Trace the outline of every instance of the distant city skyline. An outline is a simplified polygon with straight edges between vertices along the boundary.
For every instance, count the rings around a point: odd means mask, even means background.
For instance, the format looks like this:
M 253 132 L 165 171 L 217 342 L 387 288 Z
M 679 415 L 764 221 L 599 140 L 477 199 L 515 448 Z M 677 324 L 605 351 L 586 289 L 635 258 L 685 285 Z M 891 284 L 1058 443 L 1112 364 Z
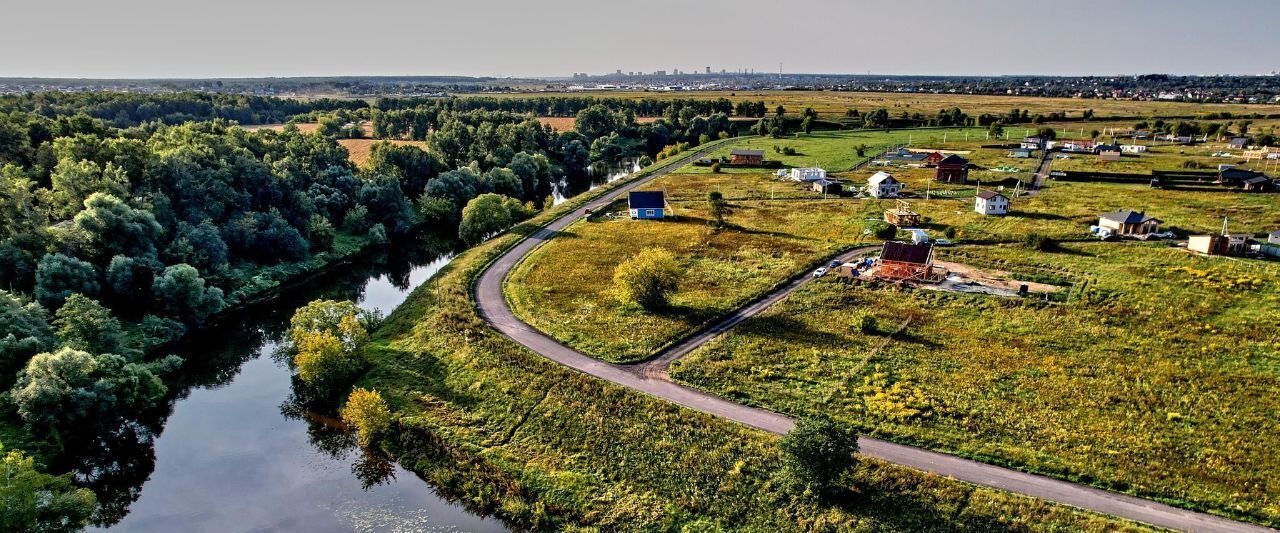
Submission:
M 753 69 L 758 73 L 776 73 L 780 61 L 786 73 L 917 75 L 986 75 L 1271 74 L 1280 69 L 1280 34 L 1271 26 L 1280 16 L 1280 1 L 1245 0 L 1222 6 L 1187 0 L 1117 2 L 1082 0 L 1039 9 L 1034 3 L 981 0 L 961 2 L 796 0 L 789 2 L 754 0 L 683 2 L 655 0 L 641 4 L 558 0 L 540 3 L 485 0 L 440 4 L 402 0 L 375 0 L 359 3 L 313 0 L 194 2 L 187 0 L 121 0 L 109 3 L 72 0 L 60 2 L 27 2 L 4 8 L 10 23 L 0 35 L 0 77 L 159 78 L 428 75 L 516 77 L 568 77 L 577 72 L 600 74 L 681 70 L 696 73 Z

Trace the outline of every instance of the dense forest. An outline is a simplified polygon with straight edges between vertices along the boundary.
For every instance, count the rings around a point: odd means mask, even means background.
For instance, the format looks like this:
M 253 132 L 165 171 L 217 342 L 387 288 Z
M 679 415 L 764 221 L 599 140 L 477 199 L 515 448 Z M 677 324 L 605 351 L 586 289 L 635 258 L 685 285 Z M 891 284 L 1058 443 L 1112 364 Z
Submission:
M 95 523 L 110 523 L 127 509 L 129 492 L 99 501 L 78 486 L 95 487 L 101 466 L 77 470 L 73 480 L 41 470 L 72 456 L 95 455 L 125 442 L 136 445 L 158 430 L 146 415 L 164 409 L 172 383 L 191 362 L 167 353 L 174 342 L 223 313 L 327 264 L 375 246 L 427 232 L 475 244 L 548 206 L 555 190 L 567 195 L 587 188 L 591 167 L 665 156 L 734 133 L 726 111 L 710 106 L 670 106 L 667 118 L 639 125 L 631 106 L 594 102 L 577 110 L 574 130 L 560 133 L 539 123 L 530 110 L 495 110 L 450 99 L 351 105 L 202 95 L 59 94 L 5 99 L 0 117 L 0 391 L 0 438 L 10 475 L 26 475 L 27 512 L 0 527 L 11 531 L 37 524 L 80 524 L 95 512 Z M 428 148 L 393 143 L 376 143 L 367 161 L 357 168 L 337 141 L 367 117 L 377 137 L 422 139 Z M 236 125 L 240 119 L 250 122 L 306 120 L 328 125 L 308 134 L 292 127 L 249 131 Z

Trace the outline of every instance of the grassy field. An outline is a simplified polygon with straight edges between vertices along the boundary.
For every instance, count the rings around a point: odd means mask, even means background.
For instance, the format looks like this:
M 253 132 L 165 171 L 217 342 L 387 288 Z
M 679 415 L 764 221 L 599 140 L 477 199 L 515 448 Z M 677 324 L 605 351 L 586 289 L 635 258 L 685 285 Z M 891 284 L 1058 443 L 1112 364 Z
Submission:
M 688 166 L 645 187 L 666 192 L 679 216 L 671 221 L 636 221 L 603 217 L 577 223 L 525 259 L 508 280 L 507 297 L 518 316 L 548 334 L 588 354 L 614 362 L 642 360 L 711 319 L 774 287 L 777 283 L 846 247 L 874 241 L 865 233 L 895 201 L 831 197 L 826 199 L 803 185 L 779 179 L 759 169 L 740 169 L 716 174 L 703 167 Z M 958 242 L 1019 242 L 1034 233 L 1065 241 L 1088 239 L 1088 226 L 1102 213 L 1123 209 L 1143 210 L 1165 221 L 1165 227 L 1189 233 L 1207 233 L 1221 228 L 1223 217 L 1230 217 L 1232 231 L 1262 233 L 1280 226 L 1280 206 L 1271 195 L 1157 190 L 1143 185 L 1051 181 L 1037 196 L 1016 198 L 1009 216 L 987 217 L 972 211 L 974 186 L 935 184 L 929 168 L 887 168 L 921 197 L 927 188 L 947 195 L 910 200 L 912 208 L 924 216 L 923 228 L 936 238 L 946 236 Z M 648 246 L 672 249 L 688 273 L 669 310 L 655 314 L 620 305 L 609 295 L 614 266 Z M 830 168 L 853 164 L 851 143 L 878 139 L 841 132 L 775 140 L 753 139 L 738 145 L 784 144 Z M 979 141 L 941 141 L 941 132 L 936 141 L 918 146 L 962 150 L 976 163 L 1034 165 L 1034 160 L 1008 160 L 1004 150 L 978 148 Z M 730 201 L 729 228 L 718 232 L 708 227 L 705 200 L 708 191 L 719 191 Z M 875 167 L 834 175 L 860 186 Z M 994 179 L 999 173 L 976 170 L 972 175 Z
M 1139 531 L 1143 527 L 868 460 L 855 472 L 856 490 L 833 504 L 804 503 L 783 492 L 773 478 L 780 461 L 776 438 L 668 404 L 573 372 L 534 355 L 484 326 L 469 296 L 471 282 L 491 259 L 549 215 L 544 216 L 460 255 L 434 279 L 418 288 L 375 335 L 368 355 L 374 367 L 359 385 L 380 390 L 401 418 L 396 435 L 378 443 L 406 466 L 473 509 L 497 513 L 522 528 L 546 530 L 603 531 Z M 554 210 L 558 215 L 578 205 L 572 202 Z
M 1095 243 L 1068 245 L 1062 253 L 1033 253 L 1016 246 L 956 248 L 955 259 L 1029 275 L 1047 275 L 1077 282 L 1071 303 L 1056 305 L 996 297 L 845 285 L 833 280 L 808 285 L 782 303 L 694 353 L 671 369 L 675 379 L 732 399 L 788 413 L 824 412 L 891 438 L 1224 513 L 1280 525 L 1280 407 L 1273 401 L 1280 389 L 1280 341 L 1273 324 L 1280 311 L 1280 271 L 1272 264 L 1195 256 L 1163 245 Z M 859 327 L 867 314 L 877 319 L 877 330 L 864 334 Z
M 984 113 L 1007 113 L 1011 108 L 1026 109 L 1033 115 L 1067 111 L 1069 117 L 1080 117 L 1084 111 L 1092 109 L 1097 117 L 1115 116 L 1130 117 L 1173 116 L 1194 116 L 1214 112 L 1229 112 L 1237 114 L 1267 114 L 1280 113 L 1280 106 L 1268 104 L 1202 104 L 1198 103 L 1002 96 L 939 94 L 814 91 L 739 91 L 655 92 L 633 91 L 576 91 L 560 93 L 483 94 L 474 96 L 519 98 L 528 96 L 565 97 L 595 96 L 599 97 L 673 99 L 695 98 L 704 99 L 726 98 L 733 102 L 746 101 L 763 101 L 770 110 L 781 104 L 791 113 L 797 113 L 805 107 L 811 107 L 823 115 L 843 115 L 847 109 L 870 110 L 885 108 L 896 114 L 903 112 L 935 115 L 939 110 L 957 107 L 974 116 Z
M 639 221 L 603 218 L 577 222 L 524 260 L 508 280 L 506 295 L 517 315 L 536 327 L 582 351 L 610 361 L 630 361 L 644 358 L 694 328 L 750 299 L 828 255 L 868 238 L 861 233 L 866 224 L 863 203 L 815 200 L 776 201 L 734 200 L 727 222 L 734 226 L 717 232 L 708 225 L 704 201 L 679 202 L 676 207 L 678 218 L 661 221 Z M 673 250 L 687 274 L 667 311 L 651 313 L 618 304 L 608 293 L 616 264 L 649 246 Z M 685 176 L 673 175 L 658 180 L 648 188 L 667 188 L 673 197 L 706 198 L 702 181 L 683 182 Z

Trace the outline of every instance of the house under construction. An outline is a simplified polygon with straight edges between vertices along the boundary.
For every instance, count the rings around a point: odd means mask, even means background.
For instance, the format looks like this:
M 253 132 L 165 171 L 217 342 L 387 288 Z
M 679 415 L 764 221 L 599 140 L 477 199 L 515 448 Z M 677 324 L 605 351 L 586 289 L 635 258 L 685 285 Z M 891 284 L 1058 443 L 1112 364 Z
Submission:
M 884 221 L 899 227 L 910 227 L 919 225 L 921 220 L 921 215 L 911 210 L 908 202 L 899 199 L 895 208 L 884 212 Z
M 936 282 L 946 274 L 933 266 L 934 254 L 933 245 L 929 243 L 917 244 L 890 241 L 884 243 L 875 271 L 875 277 L 889 281 L 905 281 Z

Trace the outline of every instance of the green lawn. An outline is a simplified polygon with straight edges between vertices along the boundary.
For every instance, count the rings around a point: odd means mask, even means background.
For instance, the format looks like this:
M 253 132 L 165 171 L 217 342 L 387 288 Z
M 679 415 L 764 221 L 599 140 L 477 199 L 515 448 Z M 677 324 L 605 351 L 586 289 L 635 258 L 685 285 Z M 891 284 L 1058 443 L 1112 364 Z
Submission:
M 959 248 L 963 261 L 1016 271 L 1061 270 L 1078 282 L 1070 304 L 1055 305 L 995 297 L 844 285 L 833 280 L 808 285 L 783 302 L 680 361 L 671 370 L 675 379 L 735 400 L 789 413 L 824 412 L 888 437 L 1206 509 L 1241 515 L 1275 525 L 1280 519 L 1280 404 L 1280 338 L 1274 324 L 1280 313 L 1280 273 L 1274 264 L 1195 256 L 1167 246 L 1126 243 L 1071 244 L 1063 253 L 1033 253 L 1016 246 Z M 863 315 L 874 316 L 879 326 L 872 334 L 860 331 Z M 895 337 L 888 334 L 905 323 L 905 329 Z

